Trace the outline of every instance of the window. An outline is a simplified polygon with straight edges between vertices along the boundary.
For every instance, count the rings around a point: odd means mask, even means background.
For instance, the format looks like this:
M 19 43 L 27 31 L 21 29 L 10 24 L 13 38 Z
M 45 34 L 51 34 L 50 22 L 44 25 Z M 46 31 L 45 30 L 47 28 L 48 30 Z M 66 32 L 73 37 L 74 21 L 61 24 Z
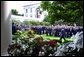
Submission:
M 36 18 L 40 18 L 40 16 L 41 12 L 39 8 L 36 8 Z
M 40 15 L 37 15 L 37 18 L 40 18 Z
M 32 13 L 32 7 L 30 10 L 30 13 Z
M 32 17 L 32 15 L 29 16 Z
M 28 17 L 27 13 L 25 16 Z
M 26 10 L 26 14 L 28 12 L 27 8 Z
M 42 14 L 42 11 L 40 11 L 40 14 Z

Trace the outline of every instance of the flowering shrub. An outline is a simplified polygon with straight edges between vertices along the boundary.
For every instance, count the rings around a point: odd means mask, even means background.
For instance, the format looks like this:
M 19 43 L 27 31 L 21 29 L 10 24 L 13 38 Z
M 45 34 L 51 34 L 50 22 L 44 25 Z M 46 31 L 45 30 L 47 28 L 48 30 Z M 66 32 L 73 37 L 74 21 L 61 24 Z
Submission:
M 51 40 L 46 43 L 51 46 L 55 46 L 56 43 L 57 45 L 57 41 L 53 40 Z
M 15 34 L 13 38 L 14 41 L 15 39 L 15 43 L 14 43 L 10 45 L 9 44 L 8 53 L 10 56 L 32 56 L 33 55 L 38 56 L 39 55 L 40 57 L 39 52 L 43 51 L 42 52 L 46 55 L 51 55 L 49 54 L 53 53 L 54 48 L 53 50 L 53 48 L 57 46 L 57 42 L 60 42 L 57 40 L 55 40 L 43 41 L 43 37 L 39 36 L 35 36 L 34 31 L 31 30 L 29 29 L 25 31 L 20 31 L 18 30 Z
M 30 38 L 34 38 L 35 34 L 34 36 L 34 31 L 29 29 L 27 33 L 27 36 Z

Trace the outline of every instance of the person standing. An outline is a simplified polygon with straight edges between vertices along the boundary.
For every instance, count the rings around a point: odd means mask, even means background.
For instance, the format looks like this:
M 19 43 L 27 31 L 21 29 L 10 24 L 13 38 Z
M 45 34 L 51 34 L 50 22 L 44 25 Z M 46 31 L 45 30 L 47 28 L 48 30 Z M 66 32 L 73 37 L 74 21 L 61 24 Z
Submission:
M 46 33 L 45 32 L 45 28 L 46 30 L 45 26 L 42 26 L 42 34 Z
M 15 23 L 12 23 L 12 34 L 15 34 L 17 30 L 16 31 L 16 27 Z
M 61 29 L 60 39 L 62 42 L 62 39 L 66 40 L 65 37 L 65 30 L 63 29 Z
M 46 27 L 46 31 L 47 37 L 49 35 L 48 32 L 49 27 L 47 25 Z

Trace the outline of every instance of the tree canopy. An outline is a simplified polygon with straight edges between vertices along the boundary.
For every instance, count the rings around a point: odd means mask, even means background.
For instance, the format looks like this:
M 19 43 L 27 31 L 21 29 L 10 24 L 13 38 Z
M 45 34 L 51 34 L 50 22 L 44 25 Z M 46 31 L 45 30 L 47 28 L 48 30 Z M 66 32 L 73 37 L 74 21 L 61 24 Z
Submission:
M 17 10 L 16 9 L 12 9 L 11 11 L 12 15 L 23 16 L 25 15 L 23 14 L 19 14 Z
M 60 20 L 61 20 L 61 19 L 65 21 L 63 22 L 76 23 L 80 25 L 83 25 L 83 1 L 51 1 L 53 2 L 49 1 L 42 1 L 40 5 L 40 7 L 41 7 L 43 11 L 47 11 L 48 13 L 49 14 L 45 17 L 44 21 L 50 22 L 52 24 L 56 23 L 54 22 Z
M 18 15 L 18 11 L 16 9 L 12 9 L 11 12 L 13 15 Z

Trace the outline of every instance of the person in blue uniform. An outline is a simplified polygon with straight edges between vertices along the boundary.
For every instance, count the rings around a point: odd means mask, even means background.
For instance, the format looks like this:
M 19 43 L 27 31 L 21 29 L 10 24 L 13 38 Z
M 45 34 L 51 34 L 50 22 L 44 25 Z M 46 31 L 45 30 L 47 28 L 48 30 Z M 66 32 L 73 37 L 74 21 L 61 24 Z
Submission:
M 37 34 L 36 25 L 34 28 L 35 33 Z
M 52 36 L 55 36 L 55 27 L 52 27 Z
M 46 27 L 46 35 L 48 36 L 49 35 L 48 32 L 48 27 Z
M 69 32 L 68 28 L 65 28 L 65 34 L 66 32 L 65 37 L 69 38 L 68 37 L 68 32 Z
M 58 37 L 60 37 L 61 32 L 62 28 L 59 28 L 58 31 Z
M 49 31 L 49 36 L 52 36 L 52 28 L 50 26 Z
M 80 32 L 83 31 L 83 27 L 80 27 Z
M 70 32 L 71 32 L 69 27 L 68 30 L 67 36 L 70 37 Z
M 43 33 L 41 34 L 45 34 L 45 28 L 46 30 L 45 26 L 42 27 L 42 31 Z
M 41 35 L 41 27 L 39 27 L 41 26 L 37 27 L 38 34 Z
M 16 30 L 20 30 L 20 29 L 19 25 L 16 25 Z
M 37 35 L 38 34 L 38 30 L 36 25 L 35 30 Z
M 58 28 L 55 28 L 55 36 L 58 37 L 59 36 L 59 32 Z
M 70 38 L 72 36 L 74 31 L 73 32 L 73 28 L 70 28 L 69 35 Z
M 36 27 L 37 33 L 38 35 L 39 33 L 39 27 Z
M 40 25 L 39 30 L 41 36 L 42 33 L 42 29 Z
M 77 34 L 76 33 L 76 28 L 73 28 L 73 35 Z
M 16 26 L 13 22 L 12 25 L 12 34 L 15 34 L 17 30 L 16 31 Z
M 51 36 L 52 29 L 50 28 L 52 27 L 47 27 L 47 35 Z
M 80 32 L 81 32 L 81 30 L 79 26 L 77 31 Z

